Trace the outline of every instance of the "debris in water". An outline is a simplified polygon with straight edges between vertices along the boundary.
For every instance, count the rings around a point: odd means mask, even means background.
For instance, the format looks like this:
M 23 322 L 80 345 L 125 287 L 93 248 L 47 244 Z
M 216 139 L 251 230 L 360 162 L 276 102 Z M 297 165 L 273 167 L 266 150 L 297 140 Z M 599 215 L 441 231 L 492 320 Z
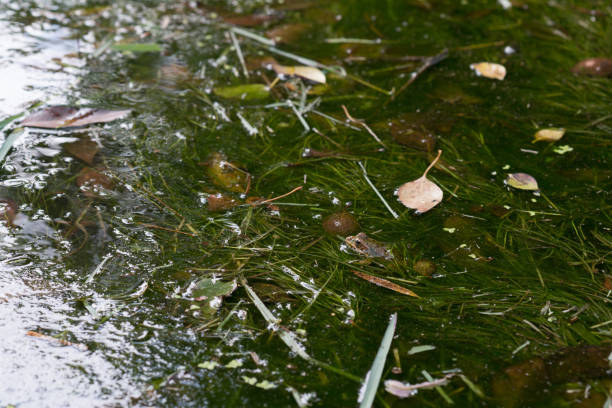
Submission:
M 481 62 L 479 63 L 474 63 L 470 65 L 470 68 L 475 71 L 478 76 L 483 76 L 487 78 L 501 80 L 505 79 L 506 73 L 506 69 L 503 65 L 495 63 L 485 62 Z
M 408 182 L 400 186 L 397 192 L 398 200 L 407 207 L 414 209 L 419 213 L 423 213 L 428 211 L 442 201 L 443 195 L 443 191 L 434 183 L 426 178 L 427 174 L 430 170 L 437 162 L 441 156 L 442 150 L 438 150 L 438 155 L 427 168 L 422 176 L 414 181 Z

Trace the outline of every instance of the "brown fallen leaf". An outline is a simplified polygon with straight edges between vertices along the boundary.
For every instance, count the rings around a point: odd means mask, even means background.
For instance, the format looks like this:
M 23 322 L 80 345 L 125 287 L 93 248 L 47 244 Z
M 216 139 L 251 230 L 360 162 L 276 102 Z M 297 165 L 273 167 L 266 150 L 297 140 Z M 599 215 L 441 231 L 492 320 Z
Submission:
M 99 147 L 97 143 L 88 138 L 84 138 L 74 142 L 65 144 L 63 146 L 64 150 L 72 156 L 77 158 L 81 160 L 87 164 L 92 165 L 95 156 L 99 149 Z
M 62 339 L 46 335 L 33 331 L 27 331 L 26 334 L 28 336 L 39 338 L 49 342 L 57 344 L 63 346 L 72 346 L 82 351 L 87 351 L 88 349 L 87 345 L 77 343 L 73 343 L 69 341 Z
M 590 58 L 579 62 L 570 70 L 574 73 L 579 74 L 588 75 L 602 77 L 612 76 L 612 59 L 606 58 Z
M 132 111 L 128 110 L 110 110 L 83 108 L 78 108 L 66 106 L 51 106 L 30 115 L 23 120 L 21 124 L 23 126 L 58 129 L 57 128 L 84 126 L 95 123 L 103 123 L 112 121 L 122 118 Z
M 0 221 L 6 220 L 9 227 L 14 227 L 13 222 L 16 216 L 17 210 L 17 205 L 12 199 L 4 198 L 0 197 Z
M 207 202 L 209 211 L 215 211 L 213 212 L 221 211 L 225 211 L 236 206 L 240 204 L 238 201 L 230 197 L 217 193 L 219 194 L 213 194 L 207 197 Z
M 353 270 L 352 272 L 357 276 L 369 282 L 374 284 L 391 290 L 402 294 L 410 296 L 419 298 L 419 296 L 414 292 L 401 286 L 391 282 L 385 279 L 373 276 L 359 271 Z
M 428 211 L 442 201 L 443 195 L 443 191 L 434 183 L 426 178 L 427 174 L 430 170 L 437 162 L 441 156 L 442 150 L 438 150 L 438 155 L 427 168 L 422 176 L 414 181 L 408 182 L 400 186 L 397 192 L 398 200 L 407 207 L 414 209 L 419 213 L 423 213 Z
M 94 198 L 100 196 L 101 189 L 112 189 L 113 183 L 109 177 L 93 168 L 85 167 L 80 172 L 76 180 L 77 185 L 86 196 Z

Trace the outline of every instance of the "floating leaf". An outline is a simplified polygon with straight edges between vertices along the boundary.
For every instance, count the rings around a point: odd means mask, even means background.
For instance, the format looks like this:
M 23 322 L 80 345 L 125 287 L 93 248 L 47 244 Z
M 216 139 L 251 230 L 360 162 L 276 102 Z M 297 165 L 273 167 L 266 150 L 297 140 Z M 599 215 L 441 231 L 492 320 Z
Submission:
M 307 66 L 283 66 L 272 60 L 270 64 L 273 70 L 279 75 L 294 76 L 298 76 L 305 79 L 315 82 L 320 83 L 326 83 L 326 79 L 325 75 L 322 71 L 315 67 Z
M 536 132 L 534 136 L 534 140 L 531 142 L 534 143 L 539 141 L 554 142 L 560 140 L 563 136 L 565 132 L 565 129 L 559 128 L 548 128 L 546 129 L 542 129 Z
M 8 226 L 14 226 L 13 222 L 16 216 L 17 210 L 17 205 L 12 199 L 4 198 L 0 197 L 0 221 L 7 221 Z
M 83 126 L 95 123 L 103 123 L 112 121 L 122 118 L 131 112 L 128 110 L 108 110 L 70 107 L 68 106 L 52 106 L 44 109 L 29 116 L 22 121 L 23 126 L 46 128 L 58 128 Z
M 212 299 L 219 296 L 228 296 L 236 289 L 237 285 L 235 280 L 230 282 L 226 282 L 219 280 L 214 280 L 210 278 L 203 278 L 197 282 L 193 291 L 193 296 L 198 300 L 205 300 Z
M 572 151 L 574 150 L 571 146 L 567 145 L 561 145 L 563 146 L 559 146 L 553 149 L 554 152 L 561 155 Z
M 128 52 L 140 53 L 145 52 L 160 52 L 162 49 L 162 45 L 155 43 L 117 43 L 110 46 L 114 50 Z
M 219 194 L 212 194 L 208 196 L 206 200 L 208 207 L 209 211 L 225 211 L 236 206 L 240 204 L 236 199 L 217 193 Z
M 359 277 L 372 283 L 378 286 L 380 286 L 408 296 L 419 297 L 417 294 L 412 291 L 401 286 L 391 282 L 385 279 L 374 276 L 354 270 L 352 272 Z
M 77 185 L 84 193 L 87 197 L 98 197 L 102 189 L 111 189 L 113 185 L 112 180 L 104 174 L 93 168 L 85 167 L 79 174 L 76 180 Z
M 612 59 L 606 58 L 590 58 L 579 62 L 571 70 L 572 72 L 578 74 L 588 75 L 601 77 L 612 76 Z
M 533 191 L 538 191 L 539 189 L 538 184 L 535 178 L 530 175 L 526 173 L 509 173 L 505 181 L 506 184 L 517 189 Z
M 441 156 L 442 150 L 438 150 L 438 155 L 427 168 L 422 176 L 414 181 L 408 182 L 400 186 L 397 192 L 398 200 L 407 207 L 414 209 L 419 213 L 423 213 L 428 211 L 442 201 L 443 195 L 443 191 L 434 183 L 426 178 L 428 172 L 437 162 Z
M 216 95 L 224 98 L 233 99 L 251 100 L 260 99 L 266 99 L 269 95 L 269 88 L 263 84 L 244 84 L 246 85 L 241 85 L 225 87 L 218 87 L 213 89 L 213 91 Z
M 495 63 L 485 62 L 481 62 L 479 63 L 474 63 L 470 65 L 470 68 L 475 71 L 478 76 L 483 76 L 487 78 L 501 80 L 505 79 L 506 73 L 506 69 L 503 65 Z

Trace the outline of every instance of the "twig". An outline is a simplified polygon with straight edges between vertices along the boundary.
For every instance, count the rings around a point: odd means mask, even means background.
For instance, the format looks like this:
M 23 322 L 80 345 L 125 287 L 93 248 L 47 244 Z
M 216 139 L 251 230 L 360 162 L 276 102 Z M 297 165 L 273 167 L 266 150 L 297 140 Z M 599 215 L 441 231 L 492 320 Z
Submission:
M 361 162 L 359 161 L 358 163 L 361 168 L 363 172 L 364 177 L 366 181 L 369 185 L 374 191 L 395 219 L 399 218 L 399 216 L 390 206 L 375 186 L 370 180 L 367 175 L 367 172 L 365 168 Z
M 140 223 L 138 224 L 144 227 L 157 229 L 175 233 L 180 234 L 187 235 L 192 237 L 196 237 L 196 235 L 194 234 L 178 230 L 179 229 L 173 229 L 159 226 L 152 224 L 144 223 Z
M 46 335 L 33 331 L 26 331 L 26 335 L 33 337 L 39 338 L 44 340 L 64 346 L 72 346 L 82 351 L 87 351 L 88 349 L 87 345 L 77 343 L 73 343 L 69 341 L 62 339 Z
M 298 186 L 289 192 L 273 198 L 261 201 L 256 202 L 255 204 L 259 205 L 267 203 L 272 202 L 285 197 L 293 193 L 302 189 L 304 187 L 302 186 Z
M 287 100 L 287 103 L 291 108 L 297 117 L 304 128 L 306 132 L 310 131 L 310 127 L 298 110 L 297 110 L 295 106 L 291 100 Z
M 386 148 L 386 146 L 364 121 L 353 118 L 349 113 L 345 105 L 341 105 L 347 118 L 349 121 L 360 125 L 365 128 L 372 137 L 380 144 L 385 148 Z
M 241 49 L 241 48 L 235 36 L 234 32 L 230 29 L 229 34 L 235 49 L 237 55 L 241 65 L 243 69 L 243 73 L 248 80 L 249 76 L 248 71 L 245 62 Z
M 438 54 L 431 57 L 427 58 L 421 66 L 414 72 L 410 75 L 410 79 L 400 87 L 398 91 L 391 96 L 390 101 L 392 101 L 402 92 L 409 86 L 424 72 L 431 67 L 437 64 L 443 60 L 448 57 L 448 49 L 444 49 L 443 51 Z

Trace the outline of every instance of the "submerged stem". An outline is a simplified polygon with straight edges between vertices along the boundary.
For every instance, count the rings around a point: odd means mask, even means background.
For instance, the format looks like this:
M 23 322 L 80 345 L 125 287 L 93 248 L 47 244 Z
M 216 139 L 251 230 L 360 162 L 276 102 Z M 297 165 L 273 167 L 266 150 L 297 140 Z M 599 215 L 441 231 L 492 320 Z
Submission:
M 422 177 L 426 177 L 426 176 L 432 167 L 436 164 L 440 157 L 442 153 L 442 151 L 443 150 L 439 149 L 436 158 L 432 161 L 423 174 Z

